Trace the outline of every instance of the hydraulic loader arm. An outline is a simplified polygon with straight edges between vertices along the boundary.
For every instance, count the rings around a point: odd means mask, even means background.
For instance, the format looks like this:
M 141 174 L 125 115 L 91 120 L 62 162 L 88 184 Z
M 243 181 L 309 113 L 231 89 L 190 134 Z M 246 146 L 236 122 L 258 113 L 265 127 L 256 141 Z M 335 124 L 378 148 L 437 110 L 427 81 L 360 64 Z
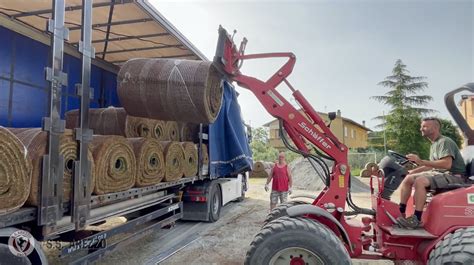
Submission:
M 310 151 L 306 145 L 304 140 L 308 141 L 339 163 L 346 163 L 347 159 L 347 147 L 340 142 L 300 92 L 292 87 L 287 78 L 292 72 L 296 59 L 294 53 L 269 53 L 245 55 L 244 52 L 247 41 L 245 37 L 238 50 L 231 37 L 224 28 L 220 27 L 219 32 L 219 39 L 214 64 L 232 81 L 236 81 L 238 85 L 252 91 L 268 112 L 273 116 L 283 121 L 284 128 L 298 149 L 307 155 Z M 272 77 L 265 82 L 256 78 L 242 74 L 240 68 L 245 60 L 256 59 L 262 59 L 265 58 L 288 58 L 288 60 Z M 294 97 L 307 117 L 302 114 L 285 99 L 275 88 L 283 82 L 286 84 L 292 92 Z
M 269 53 L 244 55 L 247 40 L 244 38 L 238 50 L 232 38 L 223 27 L 219 27 L 219 38 L 214 61 L 215 66 L 231 81 L 236 81 L 238 85 L 252 91 L 268 112 L 282 122 L 284 128 L 296 147 L 298 152 L 304 156 L 310 156 L 310 149 L 306 146 L 307 141 L 331 158 L 334 162 L 333 168 L 328 174 L 326 184 L 331 186 L 326 188 L 331 191 L 332 195 L 345 201 L 349 181 L 350 171 L 347 162 L 347 147 L 340 142 L 323 120 L 299 91 L 294 89 L 287 79 L 292 72 L 296 59 L 293 53 Z M 239 70 L 245 60 L 258 59 L 264 58 L 287 58 L 286 62 L 272 77 L 265 81 L 244 74 Z M 297 103 L 300 105 L 302 113 L 290 104 L 275 88 L 283 82 L 288 86 Z M 339 206 L 343 204 L 335 203 Z

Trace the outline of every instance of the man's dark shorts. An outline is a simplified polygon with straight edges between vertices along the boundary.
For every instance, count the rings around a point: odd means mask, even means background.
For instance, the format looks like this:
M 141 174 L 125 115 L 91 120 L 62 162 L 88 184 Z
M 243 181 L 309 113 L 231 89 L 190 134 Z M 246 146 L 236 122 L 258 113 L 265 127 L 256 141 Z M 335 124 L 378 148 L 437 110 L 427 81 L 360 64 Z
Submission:
M 444 173 L 442 172 L 431 170 L 432 171 L 427 171 L 414 174 L 414 179 L 424 176 L 425 177 L 430 181 L 430 185 L 429 189 L 432 190 L 442 189 L 447 188 L 449 184 L 461 184 L 465 182 L 463 177 L 460 175 L 452 175 L 451 173 L 447 172 Z

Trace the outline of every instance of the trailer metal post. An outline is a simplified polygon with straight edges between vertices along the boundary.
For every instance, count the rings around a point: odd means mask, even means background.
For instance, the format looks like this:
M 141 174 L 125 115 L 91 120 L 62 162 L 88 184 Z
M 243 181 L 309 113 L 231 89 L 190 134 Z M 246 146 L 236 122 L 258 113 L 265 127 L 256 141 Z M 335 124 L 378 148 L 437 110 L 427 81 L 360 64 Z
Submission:
M 203 171 L 202 173 L 203 167 L 203 149 L 202 151 L 203 143 L 203 125 L 201 122 L 199 125 L 199 139 L 198 158 L 198 176 L 200 181 L 202 179 Z M 209 155 L 209 150 L 208 152 Z M 209 149 L 209 145 L 208 148 Z
M 90 86 L 91 70 L 91 61 L 95 55 L 95 51 L 91 44 L 92 36 L 92 0 L 82 0 L 82 31 L 81 38 L 78 49 L 82 56 L 82 84 L 76 84 L 76 92 L 80 97 L 81 101 L 79 113 L 80 119 L 79 128 L 75 128 L 76 138 L 79 142 L 79 152 L 78 161 L 75 161 L 74 174 L 73 204 L 72 213 L 72 220 L 75 224 L 75 229 L 80 230 L 84 229 L 90 213 L 91 185 L 91 171 L 90 162 L 88 159 L 88 149 L 89 143 L 92 139 L 92 131 L 89 127 L 89 108 L 90 100 L 93 96 L 92 89 Z
M 38 225 L 45 225 L 55 224 L 63 215 L 62 199 L 63 195 L 63 187 L 62 183 L 64 171 L 64 160 L 59 151 L 59 144 L 60 134 L 64 133 L 65 123 L 60 117 L 61 99 L 61 93 L 62 87 L 67 85 L 67 74 L 62 71 L 63 65 L 64 40 L 68 38 L 68 29 L 64 26 L 65 14 L 65 0 L 54 0 L 52 18 L 48 22 L 48 29 L 51 33 L 51 53 L 52 55 L 51 68 L 46 67 L 46 78 L 50 84 L 50 104 L 49 117 L 43 117 L 43 130 L 48 132 L 49 137 L 48 148 L 48 154 L 43 157 L 43 166 L 40 199 L 38 210 Z

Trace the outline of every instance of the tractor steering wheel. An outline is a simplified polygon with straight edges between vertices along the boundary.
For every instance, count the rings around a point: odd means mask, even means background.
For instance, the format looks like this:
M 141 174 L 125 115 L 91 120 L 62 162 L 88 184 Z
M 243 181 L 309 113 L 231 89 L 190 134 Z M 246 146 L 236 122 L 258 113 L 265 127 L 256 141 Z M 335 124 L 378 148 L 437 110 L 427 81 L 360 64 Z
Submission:
M 389 150 L 387 151 L 389 156 L 393 157 L 396 161 L 402 165 L 406 165 L 405 164 L 410 162 L 406 157 L 406 156 L 391 150 Z

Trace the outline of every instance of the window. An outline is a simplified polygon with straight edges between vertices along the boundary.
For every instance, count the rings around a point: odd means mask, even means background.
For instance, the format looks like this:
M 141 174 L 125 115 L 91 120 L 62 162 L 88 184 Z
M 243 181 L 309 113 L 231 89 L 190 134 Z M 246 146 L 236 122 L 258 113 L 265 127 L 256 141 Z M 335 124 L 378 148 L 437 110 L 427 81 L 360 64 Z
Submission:
M 356 133 L 354 129 L 351 129 L 351 136 L 354 140 L 356 137 Z
M 348 137 L 348 129 L 345 125 L 344 128 L 344 137 Z

